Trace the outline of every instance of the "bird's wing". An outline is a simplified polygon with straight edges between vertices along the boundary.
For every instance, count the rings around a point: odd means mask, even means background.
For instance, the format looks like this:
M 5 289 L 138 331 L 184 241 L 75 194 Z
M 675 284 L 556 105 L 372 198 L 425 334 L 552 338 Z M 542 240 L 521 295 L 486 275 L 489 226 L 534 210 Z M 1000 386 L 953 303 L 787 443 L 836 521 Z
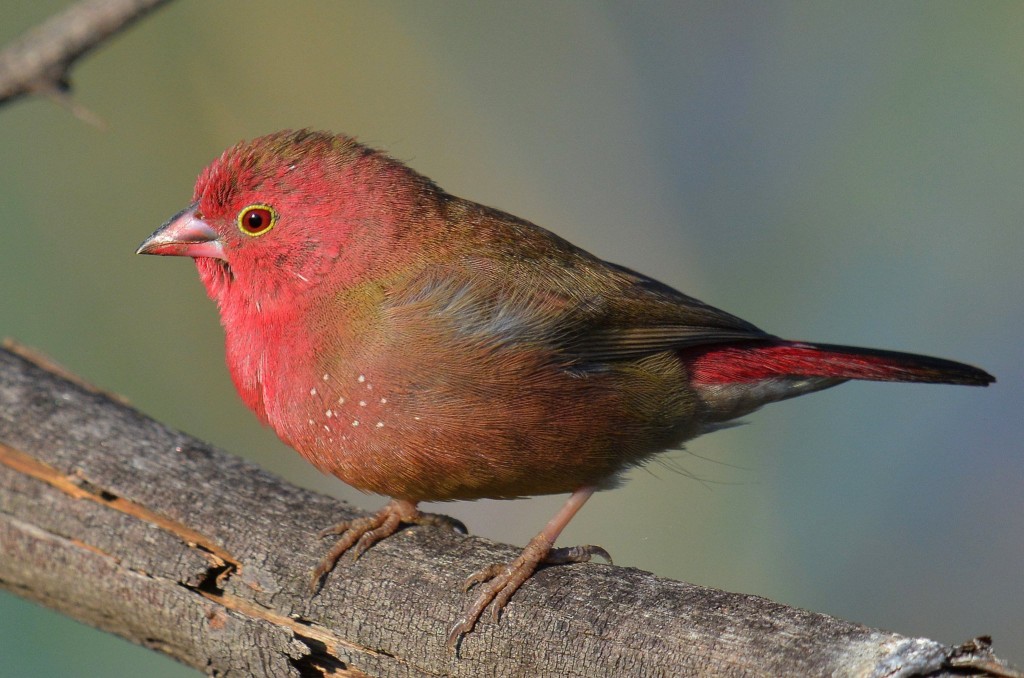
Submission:
M 740 330 L 732 330 L 681 325 L 667 325 L 654 327 L 613 327 L 595 331 L 566 346 L 567 350 L 585 362 L 612 362 L 620 360 L 632 360 L 665 351 L 710 344 L 772 339 L 771 335 L 764 333 L 752 333 Z
M 439 322 L 461 337 L 494 347 L 545 346 L 565 364 L 583 368 L 621 361 L 631 361 L 662 352 L 706 344 L 773 339 L 771 335 L 734 316 L 681 293 L 664 284 L 628 269 L 590 257 L 545 267 L 541 275 L 522 276 L 508 270 L 493 275 L 494 269 L 472 259 L 453 264 L 425 268 L 402 286 L 402 292 L 391 299 L 393 308 L 417 306 L 420 322 Z
M 620 360 L 631 360 L 666 351 L 701 345 L 742 341 L 769 340 L 775 338 L 748 322 L 682 293 L 658 281 L 624 267 L 601 261 L 597 264 L 604 269 L 603 275 L 613 281 L 617 289 L 596 304 L 596 311 L 589 314 L 588 330 L 576 337 L 566 348 L 585 362 L 612 362 Z

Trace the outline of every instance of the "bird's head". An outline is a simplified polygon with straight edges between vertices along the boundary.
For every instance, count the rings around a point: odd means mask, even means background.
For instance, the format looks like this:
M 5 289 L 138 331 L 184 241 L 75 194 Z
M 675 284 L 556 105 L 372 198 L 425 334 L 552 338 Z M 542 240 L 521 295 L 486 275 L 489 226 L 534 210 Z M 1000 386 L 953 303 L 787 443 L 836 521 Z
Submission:
M 264 310 L 283 303 L 294 307 L 297 299 L 315 297 L 320 290 L 338 290 L 398 266 L 409 245 L 399 246 L 443 194 L 433 183 L 400 163 L 345 136 L 305 130 L 279 132 L 231 147 L 199 175 L 191 204 L 168 220 L 137 249 L 138 253 L 193 257 L 208 293 L 224 309 L 225 305 L 254 305 Z

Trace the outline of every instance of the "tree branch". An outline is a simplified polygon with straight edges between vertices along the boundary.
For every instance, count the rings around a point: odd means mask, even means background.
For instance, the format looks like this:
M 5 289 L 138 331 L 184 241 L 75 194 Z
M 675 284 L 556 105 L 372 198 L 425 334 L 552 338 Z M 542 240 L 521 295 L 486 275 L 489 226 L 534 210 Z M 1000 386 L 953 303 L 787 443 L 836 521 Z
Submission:
M 79 117 L 96 124 L 94 116 L 71 100 L 68 93 L 70 87 L 68 73 L 74 62 L 104 41 L 169 0 L 83 0 L 27 32 L 0 51 L 0 105 L 29 94 L 43 94 L 66 106 Z
M 926 639 L 909 638 L 782 605 L 754 596 L 729 593 L 659 578 L 639 570 L 596 564 L 551 567 L 538 572 L 514 597 L 497 625 L 484 620 L 463 642 L 459 659 L 445 651 L 445 632 L 465 602 L 460 585 L 467 574 L 488 563 L 516 556 L 516 548 L 433 528 L 409 528 L 371 548 L 358 562 L 342 561 L 317 596 L 310 598 L 307 578 L 326 547 L 315 537 L 318 528 L 356 515 L 351 506 L 290 485 L 245 462 L 157 422 L 22 351 L 0 350 L 0 587 L 161 652 L 209 674 L 269 676 L 368 675 L 734 675 L 936 676 L 978 674 L 1021 676 L 994 659 L 984 638 L 953 649 Z

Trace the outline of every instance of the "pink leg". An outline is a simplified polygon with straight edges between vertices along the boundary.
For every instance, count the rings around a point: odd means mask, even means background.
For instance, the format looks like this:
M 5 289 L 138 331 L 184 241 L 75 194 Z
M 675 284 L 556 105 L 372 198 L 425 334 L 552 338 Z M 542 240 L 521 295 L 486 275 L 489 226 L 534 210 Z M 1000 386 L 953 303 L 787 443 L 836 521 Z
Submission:
M 534 537 L 515 560 L 506 564 L 494 564 L 475 573 L 468 578 L 465 585 L 466 590 L 477 584 L 484 584 L 477 598 L 467 607 L 449 633 L 447 647 L 454 649 L 463 635 L 470 632 L 487 606 L 493 602 L 492 610 L 493 620 L 497 621 L 501 610 L 519 587 L 533 574 L 541 563 L 554 563 L 586 562 L 594 555 L 599 555 L 610 561 L 607 552 L 599 547 L 587 546 L 553 550 L 553 543 L 574 516 L 595 491 L 594 487 L 578 488 L 538 535 Z

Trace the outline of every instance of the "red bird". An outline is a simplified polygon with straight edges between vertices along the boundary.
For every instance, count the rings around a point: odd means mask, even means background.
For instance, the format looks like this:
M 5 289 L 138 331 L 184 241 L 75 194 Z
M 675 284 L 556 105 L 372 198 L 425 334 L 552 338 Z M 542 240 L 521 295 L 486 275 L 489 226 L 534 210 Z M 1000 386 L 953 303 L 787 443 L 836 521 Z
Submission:
M 309 131 L 284 131 L 231 147 L 198 177 L 192 202 L 145 241 L 137 252 L 193 257 L 209 296 L 216 302 L 225 331 L 227 363 L 240 396 L 259 418 L 316 467 L 359 489 L 393 498 L 377 515 L 341 524 L 325 532 L 342 536 L 314 573 L 315 587 L 348 549 L 357 556 L 404 524 L 440 522 L 417 509 L 418 502 L 572 493 L 566 504 L 513 562 L 492 566 L 468 578 L 482 590 L 450 631 L 449 646 L 454 646 L 492 602 L 494 620 L 515 591 L 544 562 L 577 562 L 605 552 L 595 546 L 553 549 L 557 536 L 595 490 L 616 486 L 626 470 L 768 403 L 831 387 L 850 379 L 988 385 L 994 377 L 979 369 L 952 361 L 903 353 L 783 340 L 646 276 L 602 260 L 528 221 L 451 195 L 406 166 L 345 136 Z

